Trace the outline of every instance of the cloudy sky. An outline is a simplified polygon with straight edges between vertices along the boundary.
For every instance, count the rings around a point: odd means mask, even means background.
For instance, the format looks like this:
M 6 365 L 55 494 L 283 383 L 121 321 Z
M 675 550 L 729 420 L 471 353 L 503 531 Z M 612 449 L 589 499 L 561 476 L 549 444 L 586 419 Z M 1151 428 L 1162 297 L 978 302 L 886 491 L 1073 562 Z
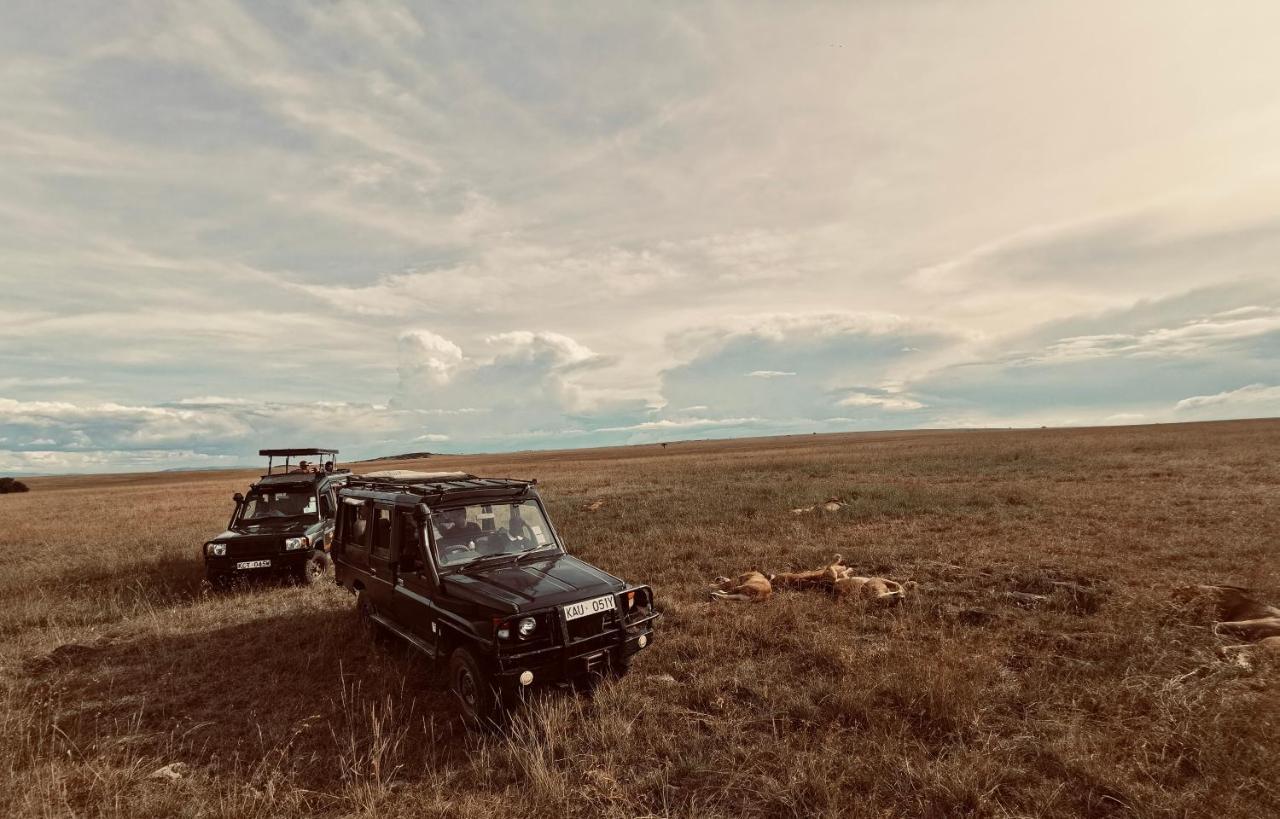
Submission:
M 253 463 L 258 446 L 333 445 L 354 456 L 421 450 L 466 452 L 795 432 L 924 427 L 1106 424 L 1280 415 L 1280 51 L 1280 3 L 963 2 L 536 4 L 254 3 L 207 0 L 191 4 L 5 2 L 0 20 L 0 473 L 102 471 Z

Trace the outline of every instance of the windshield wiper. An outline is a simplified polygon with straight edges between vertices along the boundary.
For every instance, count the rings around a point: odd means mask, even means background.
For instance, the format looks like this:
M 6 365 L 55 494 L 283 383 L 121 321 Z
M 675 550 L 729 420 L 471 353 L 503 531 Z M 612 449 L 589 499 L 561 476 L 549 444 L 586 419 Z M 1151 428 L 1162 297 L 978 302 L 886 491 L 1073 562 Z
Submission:
M 541 546 L 536 546 L 525 550 L 518 554 L 515 561 L 518 563 L 528 557 L 532 557 L 538 553 L 556 549 L 557 548 L 555 544 L 548 544 Z
M 513 560 L 519 556 L 515 554 L 505 553 L 500 554 L 488 555 L 476 558 L 460 566 L 459 570 L 465 573 L 471 569 L 501 561 Z

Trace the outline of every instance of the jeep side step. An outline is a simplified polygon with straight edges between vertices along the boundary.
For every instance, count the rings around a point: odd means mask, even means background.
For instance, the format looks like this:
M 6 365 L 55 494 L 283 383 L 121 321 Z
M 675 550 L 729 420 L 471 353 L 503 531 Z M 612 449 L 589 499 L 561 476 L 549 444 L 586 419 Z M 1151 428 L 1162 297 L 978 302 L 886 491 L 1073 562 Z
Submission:
M 375 612 L 369 615 L 370 620 L 403 639 L 430 659 L 436 659 L 437 655 L 436 647 L 432 644 L 415 635 L 404 630 L 390 620 Z

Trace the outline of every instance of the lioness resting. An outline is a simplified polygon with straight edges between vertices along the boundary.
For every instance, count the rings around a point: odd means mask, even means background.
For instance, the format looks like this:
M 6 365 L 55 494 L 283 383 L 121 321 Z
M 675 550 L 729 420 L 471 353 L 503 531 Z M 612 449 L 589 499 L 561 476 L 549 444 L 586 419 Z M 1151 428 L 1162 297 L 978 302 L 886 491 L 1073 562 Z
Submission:
M 736 581 L 726 577 L 718 577 L 715 581 L 715 588 L 710 594 L 711 600 L 724 600 L 746 602 L 764 602 L 772 595 L 772 587 L 770 581 L 765 575 L 757 571 L 752 571 L 740 575 Z
M 1280 616 L 1248 620 L 1221 622 L 1215 624 L 1214 633 L 1240 638 L 1250 642 L 1256 642 L 1267 639 L 1280 638 Z
M 895 602 L 905 597 L 905 589 L 901 584 L 884 578 L 859 576 L 851 568 L 844 565 L 842 555 L 836 554 L 829 565 L 821 569 L 806 572 L 774 574 L 769 577 L 772 583 L 780 588 L 811 589 L 827 589 L 839 599 L 857 599 L 881 602 Z
M 1243 621 L 1274 617 L 1280 617 L 1280 609 L 1264 604 L 1249 596 L 1250 590 L 1242 587 L 1221 585 L 1202 585 L 1179 586 L 1174 592 L 1174 598 L 1184 602 L 1189 602 L 1197 598 L 1203 598 L 1213 602 L 1216 616 L 1220 621 Z
M 1213 626 L 1214 634 L 1227 635 L 1253 642 L 1265 641 L 1280 638 L 1280 609 L 1263 603 L 1249 596 L 1249 590 L 1241 587 L 1217 585 L 1195 585 L 1177 588 L 1174 593 L 1175 598 L 1188 602 L 1199 597 L 1207 598 L 1214 604 L 1216 616 L 1221 619 Z
M 852 573 L 850 569 L 842 564 L 843 557 L 839 554 L 835 554 L 830 565 L 823 568 L 805 572 L 786 572 L 769 575 L 769 580 L 779 588 L 804 589 L 821 588 L 832 589 L 837 580 Z
M 905 598 L 906 592 L 903 585 L 888 579 L 877 577 L 866 577 L 849 575 L 836 580 L 833 589 L 835 596 L 842 599 L 850 598 L 883 603 L 897 602 Z

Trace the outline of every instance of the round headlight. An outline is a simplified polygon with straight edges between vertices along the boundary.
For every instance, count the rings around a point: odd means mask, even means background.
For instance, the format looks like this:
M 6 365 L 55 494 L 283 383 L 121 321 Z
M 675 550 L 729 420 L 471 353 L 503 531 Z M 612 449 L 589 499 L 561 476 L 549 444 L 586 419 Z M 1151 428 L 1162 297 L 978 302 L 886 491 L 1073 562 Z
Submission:
M 519 635 L 522 637 L 527 637 L 535 631 L 536 627 L 536 620 L 532 617 L 527 617 L 520 620 L 517 627 Z

